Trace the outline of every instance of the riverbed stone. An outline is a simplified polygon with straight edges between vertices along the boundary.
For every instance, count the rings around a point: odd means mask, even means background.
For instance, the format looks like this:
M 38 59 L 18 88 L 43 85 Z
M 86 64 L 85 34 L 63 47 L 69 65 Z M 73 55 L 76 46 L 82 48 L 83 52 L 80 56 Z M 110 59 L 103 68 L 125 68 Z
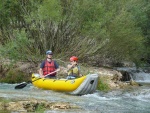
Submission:
M 0 102 L 0 110 L 5 110 L 5 104 L 2 102 Z
M 139 86 L 139 84 L 133 80 L 130 80 L 130 85 L 135 86 Z

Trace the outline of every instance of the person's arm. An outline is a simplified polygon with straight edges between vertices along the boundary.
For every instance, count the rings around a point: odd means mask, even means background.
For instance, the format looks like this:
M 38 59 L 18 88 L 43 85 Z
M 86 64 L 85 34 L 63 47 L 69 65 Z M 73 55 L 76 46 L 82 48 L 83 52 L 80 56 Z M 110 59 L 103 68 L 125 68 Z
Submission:
M 44 77 L 42 68 L 40 68 L 39 71 L 40 77 L 44 78 L 42 77 Z
M 84 75 L 81 74 L 80 66 L 78 66 L 78 74 L 80 77 Z
M 72 65 L 70 64 L 67 65 L 67 70 L 70 70 L 72 67 Z
M 73 67 L 73 65 L 69 64 L 67 66 L 67 72 L 69 72 Z
M 60 71 L 60 68 L 58 68 L 57 67 L 56 72 Z
M 39 72 L 40 76 L 40 77 L 44 77 L 43 73 L 43 69 L 41 68 L 44 68 L 45 62 L 46 61 L 43 61 L 40 66 Z
M 78 76 L 80 77 L 84 76 L 81 74 L 81 70 L 79 68 L 78 72 Z
M 67 69 L 69 71 L 76 65 L 78 64 L 74 61 L 72 64 L 68 64 Z

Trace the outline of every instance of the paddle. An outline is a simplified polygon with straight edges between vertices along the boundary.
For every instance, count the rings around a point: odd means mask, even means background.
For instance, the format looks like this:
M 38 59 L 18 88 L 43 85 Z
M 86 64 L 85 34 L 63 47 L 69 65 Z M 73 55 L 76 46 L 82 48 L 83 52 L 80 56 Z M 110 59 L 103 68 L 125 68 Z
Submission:
M 15 85 L 15 89 L 20 89 L 24 88 L 27 84 L 32 83 L 42 78 L 40 77 L 34 80 L 35 81 L 27 82 L 23 82 L 19 84 L 16 86 Z M 52 74 L 60 70 L 56 70 L 56 71 L 50 73 L 44 76 L 44 78 L 47 76 Z

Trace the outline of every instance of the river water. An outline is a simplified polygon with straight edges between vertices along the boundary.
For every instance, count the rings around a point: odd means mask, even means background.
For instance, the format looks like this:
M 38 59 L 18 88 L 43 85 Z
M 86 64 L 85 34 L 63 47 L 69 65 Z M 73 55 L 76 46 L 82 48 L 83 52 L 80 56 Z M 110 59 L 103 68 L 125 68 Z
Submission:
M 79 109 L 75 110 L 74 109 L 68 110 L 61 110 L 45 111 L 45 113 L 92 113 L 150 113 L 150 84 L 146 84 L 142 86 L 134 88 L 127 89 L 126 91 L 124 90 L 116 90 L 112 91 L 105 93 L 107 92 L 96 91 L 92 94 L 85 95 L 81 96 L 77 96 L 69 95 L 64 93 L 51 91 L 43 90 L 35 88 L 32 84 L 28 84 L 25 88 L 17 90 L 13 88 L 18 84 L 12 84 L 0 83 L 0 97 L 4 97 L 10 99 L 21 99 L 40 99 L 47 100 L 51 102 L 69 102 L 70 104 L 79 106 L 83 109 Z

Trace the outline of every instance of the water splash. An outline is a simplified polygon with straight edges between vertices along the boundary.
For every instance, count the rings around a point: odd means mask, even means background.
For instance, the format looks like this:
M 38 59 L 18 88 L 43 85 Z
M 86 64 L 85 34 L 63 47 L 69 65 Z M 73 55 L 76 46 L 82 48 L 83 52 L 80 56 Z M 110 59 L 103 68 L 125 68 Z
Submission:
M 124 71 L 128 72 L 131 79 L 132 80 L 136 81 L 138 83 L 146 85 L 144 84 L 146 84 L 150 85 L 150 73 L 146 72 L 142 69 L 138 69 L 135 67 L 123 67 L 121 68 L 117 68 L 117 70 Z

